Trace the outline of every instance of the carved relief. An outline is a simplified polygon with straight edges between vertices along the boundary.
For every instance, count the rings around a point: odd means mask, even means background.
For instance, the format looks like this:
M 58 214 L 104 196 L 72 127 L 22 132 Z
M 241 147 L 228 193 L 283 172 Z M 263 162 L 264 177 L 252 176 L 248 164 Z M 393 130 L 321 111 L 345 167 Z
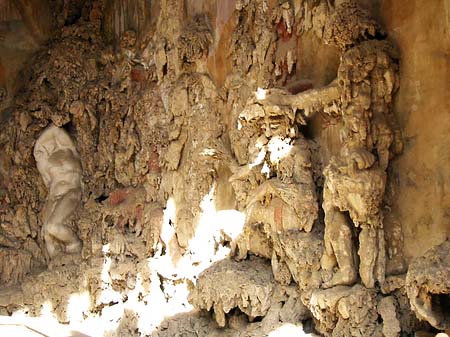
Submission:
M 237 186 L 236 181 L 243 181 L 252 182 L 250 178 L 246 176 L 252 172 L 259 171 L 262 181 L 255 180 L 246 205 L 248 219 L 247 224 L 270 221 L 273 232 L 282 232 L 290 230 L 300 230 L 311 231 L 313 223 L 317 216 L 317 206 L 314 183 L 312 177 L 310 154 L 307 141 L 298 133 L 294 115 L 285 110 L 279 109 L 269 110 L 258 104 L 250 102 L 241 114 L 239 123 L 260 126 L 257 130 L 258 138 L 248 151 L 253 153 L 251 160 L 248 164 L 241 167 L 231 179 Z
M 385 247 L 381 208 L 386 182 L 386 170 L 390 158 L 401 151 L 400 134 L 396 131 L 391 109 L 392 97 L 398 87 L 397 72 L 397 57 L 389 43 L 384 40 L 372 40 L 383 36 L 383 32 L 364 10 L 360 9 L 355 3 L 345 1 L 337 5 L 324 27 L 324 41 L 341 49 L 342 55 L 337 78 L 329 86 L 319 89 L 312 89 L 293 96 L 282 90 L 268 90 L 265 98 L 260 101 L 267 105 L 289 106 L 296 110 L 301 110 L 308 116 L 317 111 L 338 113 L 342 118 L 344 127 L 341 131 L 342 147 L 341 154 L 331 159 L 324 171 L 325 180 L 322 205 L 325 213 L 325 252 L 322 264 L 323 269 L 337 268 L 332 278 L 324 283 L 324 287 L 331 287 L 337 285 L 353 285 L 357 280 L 357 267 L 355 263 L 355 250 L 352 227 L 360 227 L 358 256 L 360 257 L 359 274 L 364 285 L 370 288 L 374 287 L 376 282 L 384 283 Z M 351 226 L 345 214 L 347 211 L 353 225 Z

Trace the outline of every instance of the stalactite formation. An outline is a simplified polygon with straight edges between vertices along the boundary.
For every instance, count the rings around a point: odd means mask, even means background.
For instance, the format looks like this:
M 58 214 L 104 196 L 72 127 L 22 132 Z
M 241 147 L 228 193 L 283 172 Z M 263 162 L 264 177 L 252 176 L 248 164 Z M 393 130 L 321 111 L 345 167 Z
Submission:
M 408 336 L 417 331 L 450 331 L 449 240 L 413 260 L 407 269 L 401 228 L 391 217 L 394 196 L 392 160 L 401 156 L 405 144 L 393 105 L 400 86 L 399 64 L 403 62 L 387 33 L 359 1 L 299 0 L 236 0 L 219 6 L 217 1 L 179 1 L 66 0 L 53 2 L 53 32 L 22 68 L 14 93 L 3 82 L 0 58 L 0 102 L 9 99 L 0 116 L 0 315 L 25 312 L 30 316 L 40 316 L 49 305 L 60 323 L 98 321 L 104 335 L 131 336 L 262 336 L 287 326 L 303 326 L 308 332 L 328 336 Z M 328 49 L 337 67 L 318 82 L 302 76 L 304 40 Z M 25 22 L 32 27 L 47 27 L 25 12 Z M 336 133 L 336 137 L 324 141 L 325 129 Z M 38 30 L 40 41 L 47 30 Z

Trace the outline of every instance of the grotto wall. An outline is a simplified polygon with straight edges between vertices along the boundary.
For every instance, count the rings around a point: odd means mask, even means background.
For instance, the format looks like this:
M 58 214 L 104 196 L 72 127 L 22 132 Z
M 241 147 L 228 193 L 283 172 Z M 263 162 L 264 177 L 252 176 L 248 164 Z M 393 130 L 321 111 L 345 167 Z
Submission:
M 10 103 L 14 95 L 17 88 L 16 77 L 25 62 L 39 47 L 50 35 L 53 24 L 53 19 L 50 12 L 50 7 L 48 1 L 15 1 L 5 0 L 0 3 L 0 107 L 0 111 L 6 109 Z
M 0 315 L 50 317 L 90 335 L 217 336 L 262 336 L 290 326 L 326 336 L 404 336 L 449 331 L 450 289 L 448 282 L 450 218 L 449 99 L 450 1 L 338 0 L 158 0 L 97 0 L 31 1 L 1 2 L 0 63 L 0 105 Z
M 397 181 L 396 192 L 397 198 L 393 211 L 394 217 L 400 222 L 403 228 L 405 256 L 408 260 L 423 255 L 425 251 L 445 241 L 449 234 L 450 229 L 449 204 L 449 187 L 450 181 L 449 166 L 449 133 L 450 129 L 449 111 L 450 103 L 447 97 L 448 85 L 450 38 L 450 2 L 445 0 L 428 3 L 413 1 L 404 6 L 401 2 L 389 1 L 381 1 L 380 14 L 384 23 L 404 60 L 400 67 L 401 87 L 396 98 L 395 109 L 402 128 L 405 144 L 403 155 L 394 161 L 393 168 Z

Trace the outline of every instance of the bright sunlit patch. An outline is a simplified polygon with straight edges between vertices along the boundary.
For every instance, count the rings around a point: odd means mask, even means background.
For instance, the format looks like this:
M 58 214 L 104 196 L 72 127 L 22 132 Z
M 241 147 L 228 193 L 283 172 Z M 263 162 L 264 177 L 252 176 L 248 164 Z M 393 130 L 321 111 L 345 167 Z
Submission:
M 67 326 L 59 324 L 57 317 L 53 311 L 53 307 L 50 301 L 47 301 L 42 304 L 40 317 L 29 317 L 28 309 L 24 309 L 14 312 L 12 316 L 0 316 L 0 336 L 57 336 L 70 336 Z
M 153 257 L 147 259 L 149 274 L 149 288 L 147 292 L 142 288 L 140 278 L 137 279 L 136 288 L 130 295 L 135 294 L 140 294 L 141 299 L 136 299 L 132 302 L 128 299 L 127 308 L 134 310 L 138 315 L 138 319 L 137 326 L 141 334 L 147 335 L 151 335 L 155 330 L 163 321 L 167 317 L 173 316 L 181 312 L 185 312 L 191 310 L 183 307 L 183 305 L 177 305 L 173 302 L 188 304 L 186 293 L 181 296 L 181 292 L 175 292 L 163 279 L 170 280 L 181 273 L 179 266 L 181 264 L 181 260 L 175 265 L 172 258 L 171 241 L 176 239 L 176 235 L 174 223 L 176 215 L 176 207 L 175 200 L 171 197 L 167 202 L 163 217 L 163 222 L 160 235 L 161 240 L 165 246 L 165 252 L 161 251 Z
M 224 234 L 233 240 L 236 240 L 241 233 L 242 233 L 245 221 L 245 213 L 235 210 L 221 210 L 216 213 L 216 219 L 218 228 L 220 232 Z
M 175 219 L 176 210 L 174 198 L 170 197 L 167 202 L 166 208 L 164 211 L 163 220 L 163 224 L 160 236 L 162 241 L 167 244 L 166 245 L 166 249 L 170 248 L 169 247 L 168 243 L 172 240 L 175 235 L 175 231 L 173 226 L 172 223 L 173 219 Z
M 193 262 L 199 263 L 207 257 L 214 255 L 214 223 L 216 212 L 213 197 L 214 199 L 214 187 L 212 187 L 207 195 L 205 195 L 200 203 L 201 213 L 193 238 L 189 242 L 189 250 L 194 261 Z M 189 262 L 184 267 L 189 269 Z M 185 270 L 190 274 L 191 274 L 191 271 Z
M 100 286 L 101 292 L 96 296 L 95 301 L 96 305 L 105 305 L 97 317 L 85 320 L 82 313 L 89 311 L 90 303 L 89 293 L 77 293 L 72 295 L 69 300 L 68 308 L 68 315 L 74 315 L 74 322 L 71 321 L 71 325 L 81 329 L 83 327 L 92 329 L 92 326 L 95 325 L 94 336 L 101 336 L 110 331 L 114 331 L 118 328 L 123 312 L 123 307 L 121 294 L 112 288 L 112 282 L 110 272 L 112 261 L 110 256 L 111 248 L 109 243 L 102 246 L 103 260 L 104 258 L 102 269 L 100 273 Z M 110 305 L 112 302 L 117 304 Z
M 128 300 L 125 304 L 125 308 L 134 312 L 137 313 L 138 317 L 137 327 L 142 334 L 147 335 L 151 334 L 155 327 L 160 324 L 164 317 L 161 313 L 159 309 L 163 307 L 166 301 L 160 289 L 153 288 L 150 295 L 144 296 L 144 294 L 148 293 L 143 285 L 143 278 L 141 273 L 137 273 L 135 288 L 128 293 Z M 149 286 L 153 287 L 153 280 L 158 287 L 161 284 L 157 274 L 154 273 L 152 282 Z M 149 310 L 149 307 L 154 304 L 158 304 L 158 310 Z M 156 296 L 158 293 L 160 296 Z
M 258 88 L 256 92 L 255 93 L 256 98 L 259 100 L 264 100 L 266 97 L 266 90 L 261 88 Z
M 87 313 L 89 309 L 90 303 L 89 293 L 86 291 L 84 292 L 72 294 L 69 298 L 68 304 L 67 311 L 68 318 L 71 323 L 81 323 L 84 318 L 84 313 Z
M 202 212 L 196 230 L 194 237 L 189 241 L 189 250 L 192 254 L 197 255 L 202 262 L 211 261 L 225 258 L 227 256 L 218 256 L 217 245 L 225 235 L 228 239 L 235 240 L 242 232 L 245 220 L 245 213 L 233 209 L 226 210 L 216 210 L 214 199 L 215 190 L 214 186 L 206 196 L 202 200 L 200 205 Z
M 288 323 L 283 325 L 269 333 L 268 337 L 309 337 L 313 335 L 307 334 L 303 331 L 303 327 Z
M 53 307 L 51 303 L 48 301 L 47 301 L 42 304 L 41 313 L 41 318 L 45 319 L 46 321 L 54 323 L 58 323 L 56 316 L 53 311 Z
M 214 149 L 209 148 L 205 148 L 201 153 L 201 155 L 205 156 L 209 156 L 212 157 L 216 155 L 217 155 L 217 151 Z
M 261 174 L 266 175 L 267 179 L 268 178 L 270 177 L 270 173 L 271 171 L 269 166 L 265 160 L 263 167 L 261 169 Z
M 244 213 L 234 210 L 217 210 L 215 206 L 215 188 L 213 186 L 207 195 L 205 195 L 200 204 L 201 213 L 194 236 L 189 242 L 188 254 L 184 255 L 187 257 L 184 262 L 183 274 L 188 278 L 194 281 L 197 275 L 204 270 L 208 268 L 214 263 L 220 260 L 227 258 L 231 251 L 229 247 L 220 246 L 219 243 L 224 240 L 235 240 L 242 232 L 245 220 Z
M 105 254 L 109 253 L 110 249 L 110 244 L 109 243 L 102 246 L 102 252 Z
M 240 120 L 238 120 L 237 125 L 237 129 L 240 130 L 242 129 L 242 122 L 241 124 Z
M 251 168 L 255 166 L 259 165 L 264 161 L 266 153 L 266 149 L 263 147 L 259 152 L 257 157 L 256 158 L 253 162 L 249 164 L 250 169 Z
M 281 159 L 289 155 L 293 147 L 294 146 L 290 144 L 292 139 L 288 138 L 282 138 L 277 136 L 277 137 L 272 137 L 268 144 L 268 149 L 270 153 L 270 161 L 274 163 L 278 163 Z
M 186 280 L 194 282 L 200 273 L 214 263 L 227 257 L 230 253 L 230 247 L 218 244 L 223 241 L 235 240 L 242 231 L 245 220 L 245 214 L 235 210 L 217 210 L 215 206 L 215 188 L 214 185 L 202 199 L 199 206 L 201 211 L 195 222 L 195 232 L 189 243 L 185 252 L 175 264 L 170 257 L 170 248 L 168 244 L 170 240 L 175 239 L 175 226 L 171 223 L 175 217 L 175 204 L 173 199 L 169 199 L 165 210 L 161 238 L 166 244 L 165 255 L 161 254 L 148 259 L 148 265 L 150 273 L 150 289 L 141 301 L 131 304 L 130 298 L 126 306 L 138 313 L 138 328 L 141 333 L 149 335 L 167 318 L 183 313 L 189 312 L 194 309 L 188 300 L 189 292 Z M 157 310 L 148 310 L 148 308 L 157 308 Z M 142 305 L 144 300 L 146 304 Z

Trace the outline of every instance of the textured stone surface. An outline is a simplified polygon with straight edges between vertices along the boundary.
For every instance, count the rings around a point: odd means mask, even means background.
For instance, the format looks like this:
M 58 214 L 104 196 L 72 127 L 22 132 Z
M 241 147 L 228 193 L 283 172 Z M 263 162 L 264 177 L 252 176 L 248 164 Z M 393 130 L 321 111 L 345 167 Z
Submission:
M 399 1 L 254 0 L 66 1 L 22 1 L 0 3 L 0 54 L 0 314 L 51 317 L 88 335 L 94 323 L 100 335 L 271 336 L 313 326 L 324 336 L 398 336 L 449 328 L 444 313 L 448 305 L 447 259 L 450 249 L 445 241 L 448 235 L 448 117 L 446 76 L 449 32 L 449 1 L 442 0 L 427 4 Z M 53 191 L 42 167 L 42 158 L 33 156 L 33 149 L 43 131 L 52 124 L 71 138 L 73 155 L 80 160 L 82 178 L 72 203 L 81 206 L 59 218 L 59 228 L 70 228 L 82 244 L 72 251 L 59 235 L 48 236 L 48 201 L 65 204 L 68 189 Z M 60 248 L 58 254 L 47 254 L 53 239 Z M 49 43 L 28 57 L 48 35 Z M 16 59 L 18 45 L 24 53 Z
M 416 314 L 419 319 L 428 321 L 435 328 L 448 331 L 450 328 L 450 319 L 448 315 L 450 303 L 450 287 L 448 274 L 450 273 L 450 260 L 448 252 L 450 247 L 450 241 L 448 240 L 442 244 L 427 251 L 424 255 L 413 260 L 408 271 L 405 285 L 412 309 Z

